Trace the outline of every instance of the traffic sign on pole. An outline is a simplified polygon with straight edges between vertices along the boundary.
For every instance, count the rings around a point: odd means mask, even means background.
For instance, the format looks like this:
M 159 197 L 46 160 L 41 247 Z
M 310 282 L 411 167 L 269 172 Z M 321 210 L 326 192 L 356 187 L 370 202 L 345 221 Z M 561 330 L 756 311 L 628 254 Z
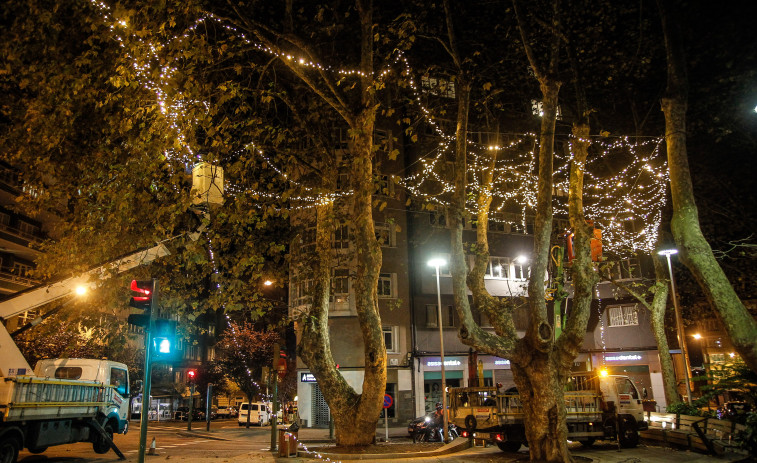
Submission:
M 391 395 L 385 393 L 383 403 L 383 408 L 385 409 L 390 408 L 393 404 L 393 399 Z

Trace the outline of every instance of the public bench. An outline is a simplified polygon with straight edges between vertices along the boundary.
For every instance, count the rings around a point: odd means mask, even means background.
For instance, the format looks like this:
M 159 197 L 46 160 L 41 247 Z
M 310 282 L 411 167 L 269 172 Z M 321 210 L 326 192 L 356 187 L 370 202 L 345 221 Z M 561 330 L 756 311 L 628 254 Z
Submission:
M 728 451 L 738 451 L 739 449 L 736 439 L 737 433 L 744 430 L 746 426 L 732 422 L 711 418 L 663 413 L 647 412 L 647 419 L 649 426 L 649 430 L 639 432 L 641 437 L 665 443 L 715 455 L 721 455 Z

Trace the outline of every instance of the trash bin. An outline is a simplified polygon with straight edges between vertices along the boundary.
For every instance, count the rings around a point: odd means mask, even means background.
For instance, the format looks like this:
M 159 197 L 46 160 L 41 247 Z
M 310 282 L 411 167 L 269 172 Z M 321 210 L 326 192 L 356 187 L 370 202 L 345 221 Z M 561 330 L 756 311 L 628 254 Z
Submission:
M 288 431 L 286 428 L 279 428 L 278 433 L 278 437 L 279 457 L 297 456 L 298 438 L 297 433 Z

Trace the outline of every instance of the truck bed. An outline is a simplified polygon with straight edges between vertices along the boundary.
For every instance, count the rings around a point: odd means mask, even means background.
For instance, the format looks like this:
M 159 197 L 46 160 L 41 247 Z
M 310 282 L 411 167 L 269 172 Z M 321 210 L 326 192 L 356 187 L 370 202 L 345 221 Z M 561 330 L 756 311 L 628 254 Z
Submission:
M 78 418 L 90 416 L 95 416 L 97 412 L 111 404 L 119 405 L 116 400 L 121 400 L 114 392 L 113 386 L 106 386 L 99 382 L 91 381 L 56 379 L 25 376 L 1 378 L 0 389 L 0 420 L 4 422 L 41 419 Z

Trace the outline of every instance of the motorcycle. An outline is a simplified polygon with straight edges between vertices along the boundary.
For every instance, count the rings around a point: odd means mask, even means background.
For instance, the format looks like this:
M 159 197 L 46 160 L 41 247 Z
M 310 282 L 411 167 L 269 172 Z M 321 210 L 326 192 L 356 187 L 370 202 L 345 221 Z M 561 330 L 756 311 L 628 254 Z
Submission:
M 441 430 L 441 426 L 435 425 L 432 414 L 421 419 L 417 419 L 412 422 L 409 430 L 414 442 L 442 442 Z M 449 422 L 448 429 L 448 434 L 451 441 L 460 436 L 459 435 L 459 431 L 455 425 Z

